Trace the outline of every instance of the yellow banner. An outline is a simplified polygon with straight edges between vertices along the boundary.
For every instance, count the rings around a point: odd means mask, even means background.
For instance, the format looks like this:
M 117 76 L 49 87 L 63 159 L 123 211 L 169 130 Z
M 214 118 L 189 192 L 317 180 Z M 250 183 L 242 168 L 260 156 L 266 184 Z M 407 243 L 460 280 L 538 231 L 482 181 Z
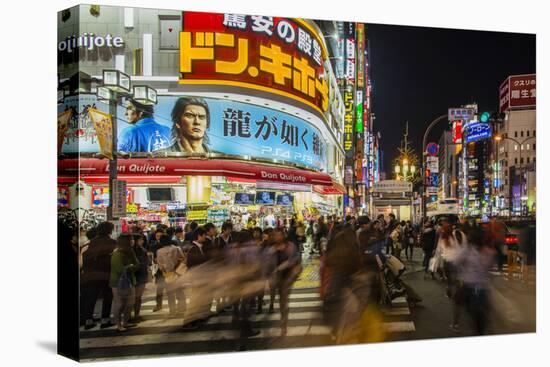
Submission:
M 207 219 L 207 210 L 199 210 L 195 211 L 189 211 L 187 214 L 187 219 L 190 220 L 203 220 Z
M 98 140 L 100 147 L 100 153 L 109 159 L 113 159 L 112 134 L 113 134 L 112 123 L 112 119 L 111 115 L 95 109 L 89 108 L 88 112 L 92 120 L 93 124 Z
M 61 152 L 62 147 L 68 127 L 69 121 L 72 116 L 72 109 L 70 109 L 58 115 L 58 117 L 57 124 L 58 122 L 57 131 L 57 140 L 58 144 L 57 147 L 57 151 L 58 155 L 62 153 Z

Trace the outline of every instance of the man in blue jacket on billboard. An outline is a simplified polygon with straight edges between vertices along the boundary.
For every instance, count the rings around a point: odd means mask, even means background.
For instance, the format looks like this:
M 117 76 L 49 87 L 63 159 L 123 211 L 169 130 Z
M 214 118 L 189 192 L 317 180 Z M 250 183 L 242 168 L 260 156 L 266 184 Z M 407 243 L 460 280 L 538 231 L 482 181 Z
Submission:
M 144 105 L 133 100 L 129 100 L 126 109 L 126 117 L 128 122 L 131 126 L 124 129 L 119 136 L 118 151 L 125 152 L 151 152 L 166 148 L 171 145 L 171 129 L 156 122 L 153 117 L 154 113 L 153 106 Z

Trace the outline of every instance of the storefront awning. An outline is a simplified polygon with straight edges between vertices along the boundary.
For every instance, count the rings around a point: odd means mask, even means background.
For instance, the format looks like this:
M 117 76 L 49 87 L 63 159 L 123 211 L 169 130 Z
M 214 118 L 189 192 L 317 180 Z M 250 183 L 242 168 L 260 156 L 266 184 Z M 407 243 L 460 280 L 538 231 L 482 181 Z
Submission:
M 168 177 L 195 176 L 221 176 L 251 180 L 257 180 L 297 184 L 307 184 L 323 186 L 333 186 L 332 178 L 328 174 L 298 169 L 254 163 L 216 159 L 118 159 L 118 174 L 120 179 L 139 177 L 143 177 L 144 183 L 149 178 L 159 182 L 155 177 L 161 176 Z M 108 178 L 108 159 L 84 158 L 82 159 L 66 159 L 58 161 L 58 174 L 60 178 L 75 177 L 78 173 L 83 181 Z

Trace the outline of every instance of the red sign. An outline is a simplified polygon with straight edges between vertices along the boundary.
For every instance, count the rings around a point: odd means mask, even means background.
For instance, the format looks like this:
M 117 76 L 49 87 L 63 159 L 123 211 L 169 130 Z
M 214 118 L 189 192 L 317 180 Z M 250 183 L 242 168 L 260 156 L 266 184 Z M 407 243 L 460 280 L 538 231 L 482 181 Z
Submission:
M 169 178 L 176 176 L 220 176 L 297 184 L 332 185 L 332 180 L 329 175 L 322 173 L 290 168 L 285 168 L 267 165 L 223 160 L 207 159 L 119 159 L 117 164 L 118 178 L 122 180 L 138 176 L 161 176 Z M 76 171 L 87 172 L 80 175 L 84 181 L 95 180 L 101 183 L 108 178 L 108 161 L 104 159 L 85 158 L 80 160 L 74 159 L 69 159 L 58 161 L 58 176 L 74 175 Z
M 528 74 L 524 75 L 520 75 L 510 76 L 500 87 L 500 112 L 503 112 L 511 108 L 532 107 L 536 107 L 536 74 Z
M 461 120 L 456 120 L 452 122 L 452 140 L 454 144 L 460 144 L 462 141 L 462 129 L 463 121 Z
M 208 84 L 241 87 L 273 93 L 294 99 L 306 104 L 323 114 L 328 111 L 329 97 L 329 90 L 323 62 L 328 57 L 321 32 L 311 24 L 299 19 L 231 14 L 183 12 L 183 30 L 180 34 L 180 84 Z

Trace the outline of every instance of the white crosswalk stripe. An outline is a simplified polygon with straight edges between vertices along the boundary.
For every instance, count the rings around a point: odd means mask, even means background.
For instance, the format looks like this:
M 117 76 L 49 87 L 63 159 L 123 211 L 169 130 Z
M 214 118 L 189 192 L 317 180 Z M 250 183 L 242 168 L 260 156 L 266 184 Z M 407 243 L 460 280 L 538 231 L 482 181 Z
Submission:
M 166 296 L 161 310 L 153 313 L 152 310 L 156 304 L 153 289 L 149 289 L 148 296 L 143 304 L 141 313 L 143 320 L 137 327 L 128 329 L 125 333 L 118 333 L 115 328 L 100 329 L 98 326 L 90 330 L 81 329 L 81 359 L 87 361 L 114 358 L 219 352 L 236 350 L 240 341 L 239 324 L 233 323 L 233 315 L 231 310 L 213 316 L 197 329 L 182 331 L 183 322 L 181 317 L 169 317 Z M 292 341 L 291 347 L 332 345 L 330 334 L 330 327 L 324 323 L 322 309 L 323 303 L 316 288 L 309 289 L 296 289 L 291 293 L 289 303 L 290 310 L 286 337 L 281 338 L 279 303 L 277 297 L 273 314 L 266 311 L 268 307 L 264 307 L 264 312 L 260 314 L 253 313 L 250 317 L 252 327 L 261 333 L 245 340 L 247 348 L 251 350 L 268 349 L 272 346 L 278 347 L 285 346 L 284 341 Z M 382 309 L 383 317 L 382 328 L 386 334 L 409 333 L 415 331 L 414 323 L 410 320 L 411 314 L 405 297 L 398 297 L 392 301 L 392 307 Z M 264 305 L 269 305 L 269 294 L 264 296 Z

